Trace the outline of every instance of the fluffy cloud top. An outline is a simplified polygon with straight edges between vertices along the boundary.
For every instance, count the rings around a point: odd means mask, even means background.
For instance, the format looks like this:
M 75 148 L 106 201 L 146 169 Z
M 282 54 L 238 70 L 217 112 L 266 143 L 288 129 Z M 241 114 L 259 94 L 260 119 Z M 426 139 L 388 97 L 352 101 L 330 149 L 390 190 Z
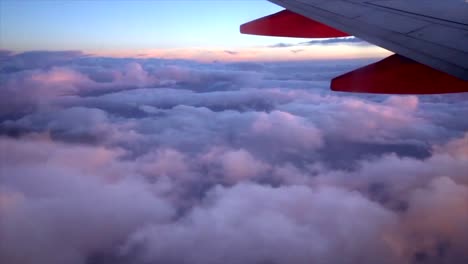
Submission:
M 361 60 L 335 62 L 203 63 L 185 60 L 139 59 L 118 59 L 86 56 L 78 52 L 35 52 L 15 55 L 3 52 L 0 74 L 0 263 L 75 263 L 79 264 L 136 263 L 468 263 L 468 123 L 462 118 L 468 114 L 468 96 L 464 94 L 436 96 L 377 96 L 331 93 L 327 88 L 329 78 L 366 62 Z

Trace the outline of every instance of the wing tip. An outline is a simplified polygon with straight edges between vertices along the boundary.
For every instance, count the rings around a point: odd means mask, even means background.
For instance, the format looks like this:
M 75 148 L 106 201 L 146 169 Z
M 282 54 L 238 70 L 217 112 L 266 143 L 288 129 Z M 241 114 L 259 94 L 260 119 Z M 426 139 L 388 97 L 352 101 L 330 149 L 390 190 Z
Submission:
M 400 55 L 394 54 L 382 60 L 336 77 L 331 82 L 330 87 L 332 91 L 363 93 L 386 94 L 434 94 L 457 93 L 468 92 L 468 82 L 443 72 L 437 70 Z

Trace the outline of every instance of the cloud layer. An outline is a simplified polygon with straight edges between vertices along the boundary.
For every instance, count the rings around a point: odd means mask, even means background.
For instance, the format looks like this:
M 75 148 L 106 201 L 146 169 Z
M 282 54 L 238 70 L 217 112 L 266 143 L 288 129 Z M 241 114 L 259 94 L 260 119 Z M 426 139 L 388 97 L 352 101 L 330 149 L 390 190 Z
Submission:
M 17 54 L 2 52 L 0 59 L 0 263 L 66 263 L 89 264 L 122 263 L 468 263 L 468 123 L 462 118 L 468 114 L 468 94 L 435 96 L 375 96 L 335 93 L 328 91 L 329 78 L 370 62 L 365 60 L 254 63 L 203 63 L 185 60 L 145 59 L 121 59 L 87 56 L 79 52 L 36 52 Z

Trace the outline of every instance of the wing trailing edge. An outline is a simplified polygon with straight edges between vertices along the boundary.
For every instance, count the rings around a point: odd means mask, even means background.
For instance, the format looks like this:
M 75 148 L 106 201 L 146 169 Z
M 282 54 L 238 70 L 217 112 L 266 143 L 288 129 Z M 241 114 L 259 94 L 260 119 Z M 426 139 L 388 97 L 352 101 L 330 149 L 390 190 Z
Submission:
M 246 34 L 270 36 L 287 37 L 310 38 L 321 38 L 344 37 L 350 35 L 341 31 L 288 10 L 283 10 L 283 11 L 251 21 L 240 26 L 240 32 Z
M 331 89 L 335 91 L 365 93 L 386 94 L 436 94 L 468 92 L 468 82 L 455 76 L 420 63 L 399 54 L 395 54 L 378 62 L 363 67 L 334 78 L 331 83 Z M 277 13 L 257 19 L 240 26 L 240 33 L 246 34 L 285 37 L 314 38 L 333 38 L 350 36 L 350 34 L 346 33 L 322 23 L 309 18 L 286 9 Z
M 449 93 L 468 92 L 468 82 L 465 81 L 400 55 L 394 54 L 382 60 L 334 78 L 331 83 L 331 89 L 335 91 L 365 93 L 390 94 L 436 94 Z

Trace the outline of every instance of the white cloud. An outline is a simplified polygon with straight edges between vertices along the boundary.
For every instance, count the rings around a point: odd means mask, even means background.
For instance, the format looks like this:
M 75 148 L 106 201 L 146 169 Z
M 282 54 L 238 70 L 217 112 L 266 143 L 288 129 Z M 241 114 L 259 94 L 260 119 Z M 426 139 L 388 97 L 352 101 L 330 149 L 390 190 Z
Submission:
M 364 61 L 249 63 L 202 63 L 178 60 L 93 58 L 74 53 L 7 55 L 6 67 L 0 68 L 0 219 L 0 262 L 15 263 L 182 263 L 338 263 L 467 263 L 466 213 L 468 177 L 468 125 L 462 117 L 468 114 L 468 98 L 465 94 L 423 97 L 347 95 L 329 92 L 326 86 L 329 78 L 354 67 Z

